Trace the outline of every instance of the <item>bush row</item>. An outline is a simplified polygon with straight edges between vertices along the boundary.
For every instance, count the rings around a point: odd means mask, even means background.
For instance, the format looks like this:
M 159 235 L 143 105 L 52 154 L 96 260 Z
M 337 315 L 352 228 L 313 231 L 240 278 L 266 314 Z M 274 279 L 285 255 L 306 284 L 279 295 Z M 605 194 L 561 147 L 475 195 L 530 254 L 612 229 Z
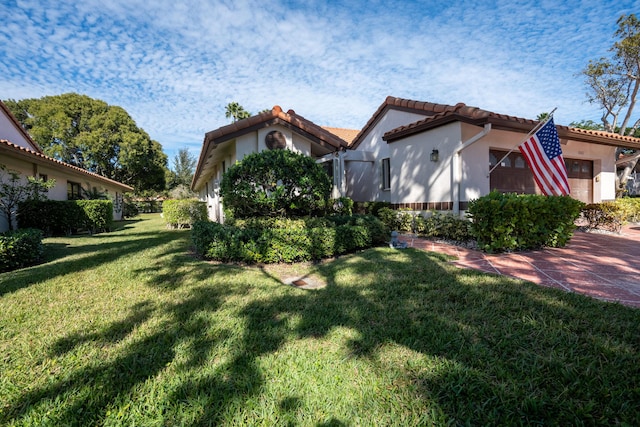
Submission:
M 319 218 L 293 219 L 277 218 L 255 218 L 234 221 L 233 225 L 201 221 L 193 224 L 192 231 L 192 239 L 196 252 L 202 257 L 213 260 L 252 263 L 272 263 L 283 262 L 288 263 L 315 260 L 351 252 L 385 243 L 388 239 L 388 231 L 376 217 L 365 215 L 335 216 Z
M 585 221 L 588 229 L 600 229 L 615 232 L 619 232 L 623 224 L 630 222 L 635 223 L 640 222 L 640 199 L 636 198 L 621 198 L 613 201 L 590 204 L 583 207 L 582 212 L 582 217 Z
M 30 200 L 20 203 L 18 211 L 18 221 L 20 228 L 36 228 L 44 231 L 46 235 L 72 234 L 80 230 L 86 230 L 92 233 L 111 230 L 113 220 L 113 203 L 109 200 L 70 200 L 66 201 L 46 200 L 39 201 Z
M 170 199 L 163 202 L 163 217 L 166 223 L 169 228 L 182 228 L 191 227 L 196 221 L 205 221 L 207 218 L 207 210 L 206 203 L 193 199 Z
M 16 231 L 11 231 L 0 234 L 0 272 L 10 271 L 34 264 L 40 260 L 43 254 L 43 247 L 42 243 L 43 235 L 42 231 L 37 229 L 21 229 Z
M 450 214 L 445 214 L 436 211 L 423 215 L 404 209 L 394 210 L 387 207 L 383 207 L 378 210 L 378 216 L 385 225 L 390 229 L 405 232 L 411 232 L 426 237 L 434 237 L 461 242 L 466 242 L 473 239 L 471 232 L 471 222 L 466 219 L 456 217 Z
M 558 247 L 564 246 L 572 236 L 575 228 L 575 220 L 579 217 L 583 203 L 568 196 L 550 196 L 505 194 L 494 191 L 488 195 L 470 202 L 467 213 L 472 220 L 472 233 L 476 240 L 479 248 L 488 252 L 534 249 L 540 248 L 545 246 Z

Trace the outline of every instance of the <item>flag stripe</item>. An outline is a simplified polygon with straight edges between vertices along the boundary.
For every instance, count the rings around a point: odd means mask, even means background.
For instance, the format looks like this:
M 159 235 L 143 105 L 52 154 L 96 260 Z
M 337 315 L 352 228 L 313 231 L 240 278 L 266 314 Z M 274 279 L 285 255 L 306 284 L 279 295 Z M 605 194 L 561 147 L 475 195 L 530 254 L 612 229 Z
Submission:
M 566 195 L 570 193 L 567 173 L 556 129 L 552 119 L 551 119 L 532 136 L 519 147 L 521 152 L 525 158 L 533 174 L 535 180 L 542 193 L 546 195 Z

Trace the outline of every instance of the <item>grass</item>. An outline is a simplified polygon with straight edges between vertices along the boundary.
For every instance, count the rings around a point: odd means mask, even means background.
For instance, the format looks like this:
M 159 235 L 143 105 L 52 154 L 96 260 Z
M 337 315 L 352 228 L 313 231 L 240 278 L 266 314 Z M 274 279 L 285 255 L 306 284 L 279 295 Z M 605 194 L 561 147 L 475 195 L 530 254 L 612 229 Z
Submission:
M 387 425 L 582 425 L 640 425 L 640 310 L 540 287 L 521 281 L 453 268 L 442 255 L 414 250 L 374 249 L 318 264 L 247 267 L 208 263 L 189 255 L 189 230 L 165 230 L 158 216 L 146 215 L 140 220 L 122 223 L 119 230 L 107 234 L 46 239 L 46 263 L 20 271 L 0 274 L 0 425 L 299 425 L 308 426 Z M 303 290 L 281 284 L 283 276 L 309 275 L 328 284 L 323 289 Z

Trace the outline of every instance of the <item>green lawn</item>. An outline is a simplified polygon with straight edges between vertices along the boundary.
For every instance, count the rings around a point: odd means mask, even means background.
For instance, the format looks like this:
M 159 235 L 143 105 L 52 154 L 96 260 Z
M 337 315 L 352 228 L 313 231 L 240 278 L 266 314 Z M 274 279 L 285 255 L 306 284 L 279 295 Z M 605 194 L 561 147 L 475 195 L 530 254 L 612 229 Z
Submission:
M 46 262 L 39 266 L 0 275 L 0 425 L 309 425 L 314 426 L 387 425 L 640 424 L 640 310 L 549 289 L 519 281 L 453 268 L 442 255 L 412 250 L 378 248 L 318 264 L 247 267 L 206 263 L 190 256 L 188 230 L 165 230 L 157 214 L 120 224 L 120 230 L 106 234 L 45 239 Z M 281 284 L 282 277 L 305 274 L 327 283 L 324 289 L 304 290 Z

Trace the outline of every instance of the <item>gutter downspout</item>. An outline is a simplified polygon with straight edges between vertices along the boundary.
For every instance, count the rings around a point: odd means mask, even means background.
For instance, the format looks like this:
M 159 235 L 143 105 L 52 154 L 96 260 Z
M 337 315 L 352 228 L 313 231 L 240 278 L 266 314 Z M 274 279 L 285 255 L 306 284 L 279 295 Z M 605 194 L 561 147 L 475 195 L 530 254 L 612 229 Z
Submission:
M 460 217 L 460 187 L 462 175 L 462 168 L 461 155 L 462 151 L 485 136 L 490 132 L 492 127 L 491 123 L 486 123 L 483 130 L 473 136 L 467 140 L 462 142 L 458 149 L 454 153 L 452 168 L 452 184 L 451 186 L 453 194 L 453 214 Z

